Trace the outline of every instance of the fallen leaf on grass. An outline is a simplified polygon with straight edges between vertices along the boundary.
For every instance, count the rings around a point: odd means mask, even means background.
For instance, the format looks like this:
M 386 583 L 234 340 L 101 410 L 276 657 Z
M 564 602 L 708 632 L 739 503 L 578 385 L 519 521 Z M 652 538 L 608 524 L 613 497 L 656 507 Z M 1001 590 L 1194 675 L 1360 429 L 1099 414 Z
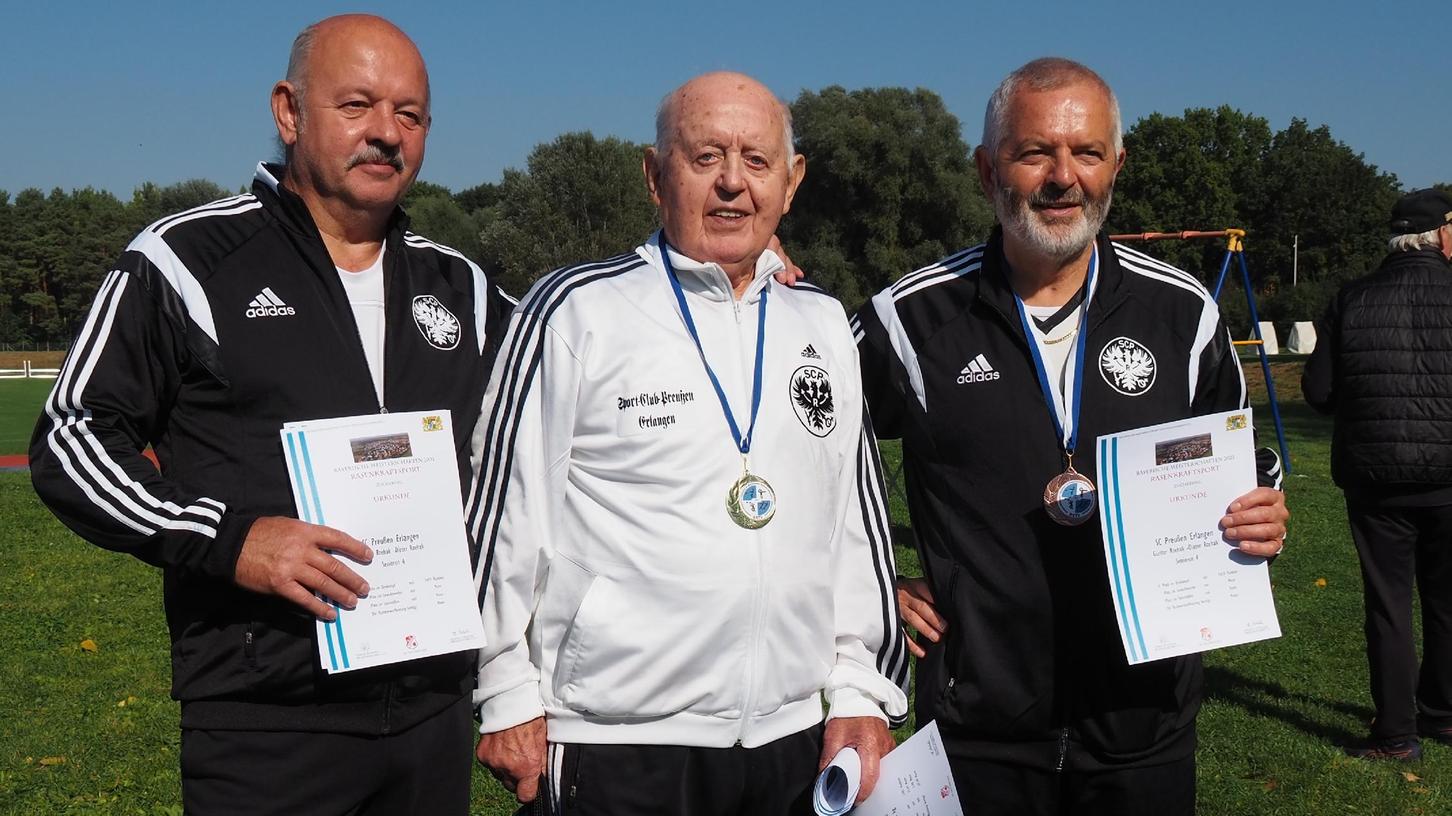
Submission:
M 98 652 L 99 648 L 97 644 L 94 640 L 88 638 L 81 641 L 79 645 L 82 650 L 88 652 L 93 653 Z
M 1408 783 L 1418 782 L 1422 780 L 1418 775 L 1409 771 L 1403 771 L 1402 775 Z
M 1271 778 L 1273 779 L 1268 779 L 1263 783 L 1262 788 L 1267 792 L 1274 792 L 1279 786 L 1278 780 Z
M 1422 795 L 1426 795 L 1430 792 L 1428 788 L 1423 786 L 1418 786 L 1411 788 L 1412 792 Z
M 135 704 L 140 701 L 134 696 L 128 696 L 117 703 L 117 707 L 124 707 Z
M 62 756 L 48 756 L 40 758 L 39 763 L 42 766 L 53 766 L 65 764 L 67 760 Z
M 1323 588 L 1327 586 L 1327 582 L 1325 578 L 1317 578 L 1315 581 L 1315 585 L 1319 588 Z

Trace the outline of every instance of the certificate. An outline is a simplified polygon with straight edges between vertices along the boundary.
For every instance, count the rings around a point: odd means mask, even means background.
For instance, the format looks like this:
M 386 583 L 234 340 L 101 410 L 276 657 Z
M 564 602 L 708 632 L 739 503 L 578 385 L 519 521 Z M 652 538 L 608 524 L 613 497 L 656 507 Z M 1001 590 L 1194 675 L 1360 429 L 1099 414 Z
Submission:
M 1232 501 L 1256 487 L 1251 410 L 1242 409 L 1098 437 L 1099 515 L 1110 587 L 1126 657 L 1131 665 L 1281 636 L 1264 558 L 1244 554 L 1224 539 L 1218 524 Z
M 371 591 L 351 610 L 332 604 L 338 616 L 332 622 L 317 620 L 317 647 L 322 668 L 332 674 L 481 647 L 484 637 L 470 565 L 450 411 L 379 414 L 285 424 L 280 435 L 300 519 L 346 532 L 374 550 L 373 562 L 365 565 L 344 559 L 348 566 L 368 582 Z
M 855 750 L 849 747 L 841 750 L 818 777 L 813 794 L 814 812 L 820 816 L 842 816 L 849 813 L 855 816 L 962 816 L 963 810 L 938 728 L 933 720 L 882 758 L 879 767 L 879 777 L 871 795 L 855 808 L 851 805 L 860 788 L 861 761 Z

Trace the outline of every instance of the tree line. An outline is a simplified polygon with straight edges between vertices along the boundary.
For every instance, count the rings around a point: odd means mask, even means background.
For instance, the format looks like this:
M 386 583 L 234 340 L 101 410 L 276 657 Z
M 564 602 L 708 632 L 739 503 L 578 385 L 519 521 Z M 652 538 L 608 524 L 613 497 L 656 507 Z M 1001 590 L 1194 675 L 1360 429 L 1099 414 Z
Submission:
M 1283 323 L 1316 318 L 1336 286 L 1373 268 L 1384 253 L 1389 208 L 1402 189 L 1396 177 L 1366 162 L 1362 154 L 1300 118 L 1274 132 L 1266 119 L 1225 106 L 1187 110 L 1179 117 L 1156 113 L 1137 121 L 1124 135 L 1129 160 L 1117 183 L 1108 229 L 1125 233 L 1246 228 L 1246 257 L 1262 318 Z M 963 128 L 934 91 L 888 87 L 850 91 L 834 86 L 802 93 L 792 104 L 798 150 L 808 157 L 808 174 L 780 231 L 784 245 L 812 278 L 852 308 L 899 276 L 987 237 L 995 219 L 979 186 Z M 501 179 L 457 192 L 436 184 L 417 182 L 404 202 L 414 231 L 456 248 L 492 272 L 507 291 L 521 295 L 538 276 L 561 265 L 627 252 L 657 225 L 639 170 L 644 145 L 575 131 L 534 147 L 524 168 L 504 170 Z M 167 214 L 223 197 L 229 192 L 211 181 L 192 180 L 166 186 L 144 183 L 127 203 L 95 189 L 0 192 L 0 343 L 66 341 L 77 331 L 100 281 L 132 237 L 146 225 Z M 1212 286 L 1226 248 L 1221 241 L 1156 242 L 1146 250 L 1197 275 Z M 1220 298 L 1227 320 L 1238 335 L 1250 330 L 1243 297 L 1237 285 Z

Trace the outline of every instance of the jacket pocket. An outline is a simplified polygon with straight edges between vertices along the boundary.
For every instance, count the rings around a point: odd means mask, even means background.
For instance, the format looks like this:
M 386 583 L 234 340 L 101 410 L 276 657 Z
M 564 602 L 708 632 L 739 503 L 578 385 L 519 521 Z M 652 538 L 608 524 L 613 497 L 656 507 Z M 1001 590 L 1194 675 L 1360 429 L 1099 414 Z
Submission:
M 823 690 L 836 659 L 834 604 L 829 571 L 822 571 L 821 579 L 792 584 L 773 584 L 763 591 L 769 591 L 761 632 L 761 651 L 756 655 L 753 670 L 757 685 L 751 714 L 768 715 L 786 704 L 807 698 Z
M 658 717 L 685 711 L 738 717 L 745 686 L 745 644 L 751 613 L 749 588 L 691 585 L 679 579 L 648 581 L 636 578 L 627 584 L 602 575 L 591 579 L 562 637 L 552 683 L 553 694 L 563 705 L 578 712 L 619 718 Z M 573 564 L 557 562 L 557 567 L 578 570 Z

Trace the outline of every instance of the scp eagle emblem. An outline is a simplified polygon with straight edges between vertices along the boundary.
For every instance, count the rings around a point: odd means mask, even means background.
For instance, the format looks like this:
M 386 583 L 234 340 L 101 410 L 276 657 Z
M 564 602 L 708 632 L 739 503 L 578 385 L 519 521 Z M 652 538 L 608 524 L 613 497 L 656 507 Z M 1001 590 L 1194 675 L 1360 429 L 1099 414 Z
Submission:
M 791 377 L 790 395 L 794 411 L 805 428 L 815 436 L 825 437 L 836 427 L 835 406 L 828 373 L 816 366 L 806 365 L 797 369 Z
M 1099 354 L 1099 369 L 1104 381 L 1121 394 L 1135 396 L 1145 393 L 1151 388 L 1155 380 L 1157 368 L 1154 356 L 1145 346 L 1133 339 L 1121 336 L 1107 343 Z
M 457 346 L 460 338 L 460 322 L 434 295 L 419 295 L 414 298 L 412 305 L 412 315 L 420 331 L 429 344 L 441 350 L 450 350 Z

